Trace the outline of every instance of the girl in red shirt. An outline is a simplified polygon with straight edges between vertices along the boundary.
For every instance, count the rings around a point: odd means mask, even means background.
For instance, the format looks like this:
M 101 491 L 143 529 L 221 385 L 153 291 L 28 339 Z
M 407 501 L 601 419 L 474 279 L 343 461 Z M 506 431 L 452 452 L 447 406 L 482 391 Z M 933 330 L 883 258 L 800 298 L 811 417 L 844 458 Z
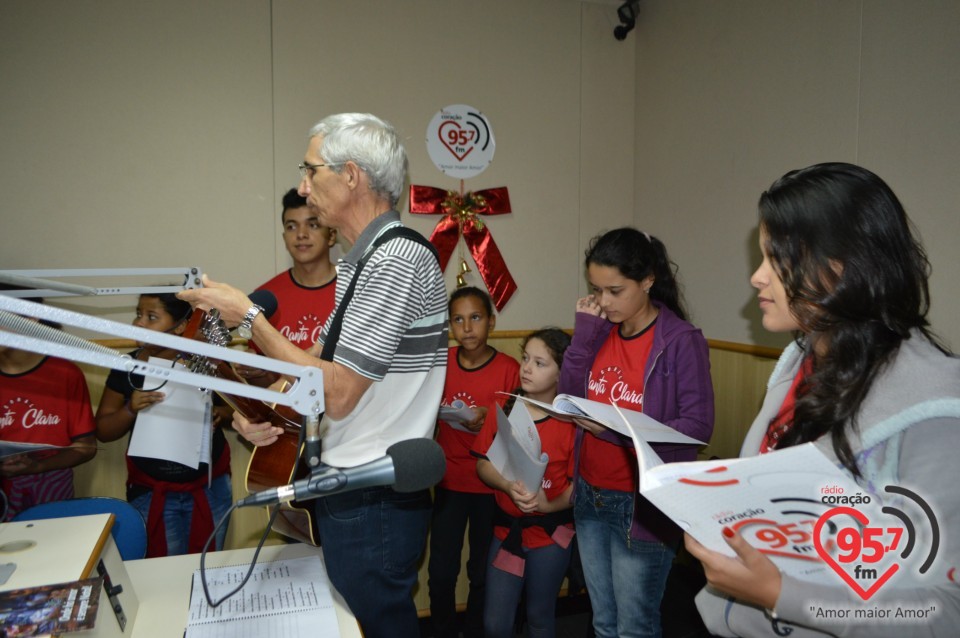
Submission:
M 429 593 L 434 638 L 455 638 L 459 635 L 456 616 L 455 591 L 460 568 L 465 531 L 468 535 L 469 553 L 467 565 L 469 588 L 463 631 L 464 638 L 482 638 L 487 553 L 492 535 L 495 505 L 492 490 L 477 477 L 475 457 L 471 455 L 471 450 L 486 416 L 495 403 L 503 404 L 507 397 L 500 392 L 512 392 L 519 383 L 517 360 L 498 351 L 487 343 L 489 334 L 495 327 L 496 320 L 489 294 L 475 287 L 462 287 L 452 292 L 449 304 L 451 334 L 458 343 L 449 349 L 446 381 L 440 405 L 455 407 L 462 405 L 472 410 L 475 416 L 470 422 L 454 426 L 442 420 L 438 422 L 436 440 L 444 450 L 447 466 L 445 475 L 434 491 L 435 501 L 431 524 L 429 573 Z
M 487 638 L 510 637 L 514 634 L 515 614 L 522 593 L 526 593 L 526 616 L 531 637 L 552 637 L 555 632 L 555 602 L 572 553 L 573 521 L 570 499 L 575 431 L 573 424 L 549 417 L 534 406 L 508 406 L 508 410 L 528 409 L 536 424 L 542 450 L 550 458 L 540 486 L 526 486 L 520 481 L 507 481 L 485 456 L 497 433 L 496 411 L 489 414 L 472 450 L 477 457 L 477 473 L 484 482 L 495 490 L 497 509 L 487 571 L 487 591 L 484 615 L 484 625 Z M 519 393 L 549 404 L 555 398 L 563 354 L 570 342 L 570 337 L 559 328 L 546 328 L 533 333 L 524 340 Z

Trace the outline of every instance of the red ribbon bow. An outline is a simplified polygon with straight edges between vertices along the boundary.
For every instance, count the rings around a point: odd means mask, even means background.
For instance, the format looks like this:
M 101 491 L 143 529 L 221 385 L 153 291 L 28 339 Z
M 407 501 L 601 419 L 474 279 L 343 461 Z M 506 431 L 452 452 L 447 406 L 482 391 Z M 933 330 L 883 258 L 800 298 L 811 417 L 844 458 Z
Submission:
M 439 253 L 441 270 L 445 269 L 461 234 L 478 268 L 481 277 L 498 311 L 502 310 L 515 291 L 517 287 L 489 230 L 479 215 L 497 215 L 511 212 L 507 188 L 501 187 L 460 194 L 429 186 L 410 185 L 410 212 L 414 214 L 440 214 L 444 217 L 438 222 L 429 239 Z

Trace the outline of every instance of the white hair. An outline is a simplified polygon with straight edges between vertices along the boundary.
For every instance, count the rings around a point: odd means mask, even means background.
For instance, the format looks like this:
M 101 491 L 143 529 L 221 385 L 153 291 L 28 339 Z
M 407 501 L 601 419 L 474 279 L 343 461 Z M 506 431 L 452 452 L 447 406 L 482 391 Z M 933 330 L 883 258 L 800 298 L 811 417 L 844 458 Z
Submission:
M 309 138 L 322 136 L 322 143 L 319 150 L 320 157 L 337 172 L 342 171 L 342 164 L 348 161 L 356 163 L 369 178 L 371 190 L 388 200 L 392 207 L 396 207 L 401 195 L 407 173 L 407 158 L 403 144 L 393 126 L 372 114 L 354 113 L 342 113 L 328 116 L 312 127 L 309 132 Z

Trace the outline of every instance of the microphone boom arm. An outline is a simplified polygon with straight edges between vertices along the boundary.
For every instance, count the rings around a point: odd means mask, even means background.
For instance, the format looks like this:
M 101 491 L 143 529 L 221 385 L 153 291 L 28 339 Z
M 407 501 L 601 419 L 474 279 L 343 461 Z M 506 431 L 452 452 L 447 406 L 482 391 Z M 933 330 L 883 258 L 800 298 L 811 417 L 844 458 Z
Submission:
M 182 267 L 180 268 L 122 268 L 7 270 L 0 270 L 0 282 L 25 287 L 25 290 L 4 290 L 2 294 L 14 297 L 98 296 L 105 295 L 177 293 L 181 290 L 201 287 L 201 270 L 197 267 Z M 94 287 L 59 281 L 46 278 L 93 277 L 123 277 L 158 276 L 169 275 L 181 277 L 184 283 L 180 285 L 126 286 Z
M 289 406 L 302 416 L 316 415 L 324 411 L 322 373 L 318 367 L 303 366 L 172 335 L 7 296 L 6 292 L 0 295 L 0 345 L 139 374 L 158 377 L 182 384 Z M 82 346 L 84 339 L 70 335 L 74 343 L 65 343 L 1 329 L 19 319 L 16 315 L 45 319 L 99 333 L 162 346 L 180 352 L 198 355 L 267 370 L 297 379 L 287 392 L 281 392 L 170 367 L 160 367 L 117 353 L 104 352 L 101 346 L 88 342 L 90 348 Z

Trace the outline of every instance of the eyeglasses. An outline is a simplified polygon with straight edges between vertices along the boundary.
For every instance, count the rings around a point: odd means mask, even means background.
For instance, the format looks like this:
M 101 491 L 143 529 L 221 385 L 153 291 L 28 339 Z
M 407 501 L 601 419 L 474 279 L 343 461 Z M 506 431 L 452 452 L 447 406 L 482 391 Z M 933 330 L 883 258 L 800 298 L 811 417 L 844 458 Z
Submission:
M 324 163 L 312 164 L 305 162 L 301 162 L 298 166 L 299 171 L 302 179 L 306 177 L 312 178 L 315 175 L 318 168 L 326 166 L 335 166 L 344 164 L 344 162 L 334 163 Z

